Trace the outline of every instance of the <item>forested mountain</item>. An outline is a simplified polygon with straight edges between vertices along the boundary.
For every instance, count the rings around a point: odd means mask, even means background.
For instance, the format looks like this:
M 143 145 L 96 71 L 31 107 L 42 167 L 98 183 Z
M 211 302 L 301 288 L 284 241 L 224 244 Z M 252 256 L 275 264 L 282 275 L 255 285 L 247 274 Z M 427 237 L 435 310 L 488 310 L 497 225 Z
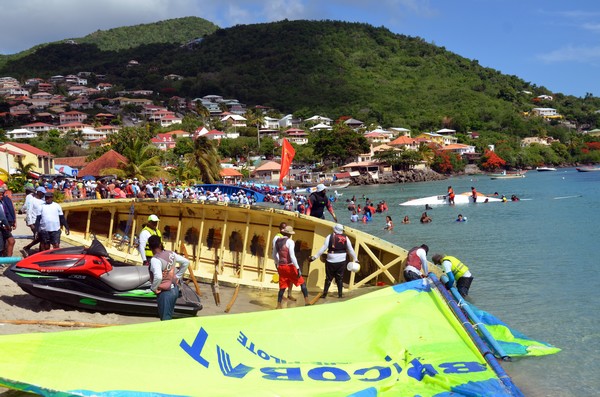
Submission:
M 33 53 L 38 50 L 49 45 L 64 43 L 69 40 L 78 44 L 92 44 L 102 51 L 116 51 L 128 49 L 150 44 L 167 43 L 184 44 L 195 38 L 200 38 L 217 30 L 218 26 L 207 20 L 196 17 L 186 17 L 161 21 L 154 23 L 115 28 L 107 30 L 99 30 L 81 38 L 64 39 L 59 42 L 42 44 L 25 51 L 11 55 L 0 55 L 0 68 L 9 61 L 18 59 Z
M 366 24 L 329 21 L 287 21 L 250 25 L 240 25 L 226 29 L 217 29 L 191 48 L 180 46 L 184 38 L 145 41 L 143 37 L 154 37 L 146 29 L 162 29 L 160 34 L 171 37 L 171 21 L 122 29 L 132 29 L 122 36 L 112 33 L 109 38 L 88 43 L 82 39 L 79 45 L 61 44 L 48 45 L 27 56 L 7 62 L 0 70 L 0 75 L 10 75 L 22 79 L 28 77 L 48 77 L 54 74 L 67 74 L 85 70 L 107 75 L 106 80 L 125 88 L 153 89 L 164 94 L 191 97 L 215 94 L 238 99 L 249 105 L 261 104 L 271 106 L 283 112 L 295 112 L 301 115 L 323 114 L 335 118 L 345 115 L 385 126 L 403 126 L 421 131 L 448 127 L 464 132 L 471 130 L 500 132 L 523 136 L 547 128 L 539 121 L 531 121 L 521 115 L 535 107 L 553 107 L 578 126 L 596 127 L 599 117 L 595 110 L 600 109 L 600 99 L 593 97 L 579 98 L 555 93 L 514 76 L 505 75 L 418 38 L 395 34 L 382 27 L 377 28 Z M 146 43 L 126 50 L 116 51 L 116 38 L 127 36 L 131 44 L 137 40 Z M 540 93 L 554 95 L 554 101 L 533 102 Z M 172 73 L 182 75 L 184 79 L 176 82 L 164 80 L 163 76 Z M 200 32 L 180 27 L 177 32 L 190 31 L 188 40 L 200 36 Z M 199 18 L 184 18 L 175 21 L 196 26 Z M 132 58 L 140 63 L 136 68 L 127 68 L 126 64 Z M 206 25 L 206 33 L 215 25 Z M 85 37 L 101 36 L 98 32 Z

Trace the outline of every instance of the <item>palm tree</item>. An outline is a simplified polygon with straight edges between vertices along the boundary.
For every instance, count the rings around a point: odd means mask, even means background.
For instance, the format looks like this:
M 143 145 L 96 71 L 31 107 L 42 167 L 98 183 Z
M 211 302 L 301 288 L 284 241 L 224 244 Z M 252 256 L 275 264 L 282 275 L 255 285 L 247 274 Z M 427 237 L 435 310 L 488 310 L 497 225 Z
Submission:
M 210 112 L 205 106 L 204 107 L 200 101 L 196 101 L 195 110 L 199 117 L 201 117 L 204 126 L 207 126 L 207 120 L 210 116 Z
M 421 156 L 422 160 L 424 160 L 429 167 L 433 162 L 435 156 L 435 152 L 429 145 L 425 143 L 421 143 L 419 146 L 418 151 Z
M 220 173 L 221 169 L 220 164 L 220 159 L 217 150 L 209 139 L 203 136 L 199 136 L 194 142 L 194 151 L 185 155 L 186 163 L 189 168 L 196 168 L 203 183 L 213 183 L 221 179 Z
M 152 144 L 148 144 L 142 139 L 136 137 L 131 146 L 125 147 L 122 154 L 127 158 L 127 163 L 121 164 L 119 168 L 107 168 L 102 171 L 102 175 L 109 175 L 114 174 L 122 178 L 128 177 L 133 178 L 133 177 L 144 180 L 158 176 L 162 171 L 160 164 L 160 156 L 154 153 L 156 149 Z
M 265 121 L 264 114 L 261 112 L 255 109 L 256 110 L 249 110 L 245 113 L 244 117 L 247 119 L 247 123 L 250 125 L 256 125 L 257 131 L 257 140 L 259 148 L 258 148 L 260 152 L 260 126 L 265 123 L 263 122 Z

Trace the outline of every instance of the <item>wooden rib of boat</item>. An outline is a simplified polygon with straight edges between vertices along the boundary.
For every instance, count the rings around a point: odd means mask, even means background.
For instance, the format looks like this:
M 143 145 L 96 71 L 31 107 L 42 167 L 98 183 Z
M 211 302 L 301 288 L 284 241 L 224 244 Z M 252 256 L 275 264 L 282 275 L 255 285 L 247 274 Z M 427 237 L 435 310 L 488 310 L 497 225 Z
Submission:
M 140 264 L 140 257 L 134 242 L 150 214 L 157 214 L 165 248 L 186 255 L 191 261 L 191 266 L 196 277 L 210 282 L 217 272 L 219 282 L 235 285 L 239 284 L 262 288 L 278 288 L 278 284 L 272 282 L 276 269 L 271 255 L 273 238 L 279 231 L 279 224 L 284 221 L 295 229 L 296 254 L 309 289 L 316 290 L 322 289 L 325 277 L 324 263 L 321 259 L 311 262 L 307 259 L 322 246 L 327 235 L 331 234 L 334 223 L 316 218 L 264 206 L 250 206 L 182 200 L 134 199 L 105 199 L 61 203 L 70 227 L 70 235 L 61 235 L 64 242 L 76 245 L 89 245 L 94 235 L 106 246 L 110 256 L 128 263 Z M 403 282 L 403 266 L 407 253 L 405 249 L 356 229 L 345 227 L 345 231 L 351 240 L 359 259 L 360 269 L 357 273 L 346 272 L 345 281 L 350 289 L 381 283 L 392 285 Z M 433 265 L 429 270 L 439 274 L 439 270 Z

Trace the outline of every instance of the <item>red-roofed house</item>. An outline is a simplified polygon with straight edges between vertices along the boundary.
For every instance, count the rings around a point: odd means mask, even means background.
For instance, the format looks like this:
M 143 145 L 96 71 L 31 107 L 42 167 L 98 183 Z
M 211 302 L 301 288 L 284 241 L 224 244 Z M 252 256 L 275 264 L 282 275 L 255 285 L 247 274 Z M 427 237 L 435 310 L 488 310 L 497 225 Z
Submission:
M 165 151 L 174 148 L 176 145 L 176 139 L 174 139 L 172 134 L 170 133 L 161 133 L 156 136 L 157 137 L 151 138 L 152 145 L 153 144 L 159 149 Z
M 220 172 L 220 176 L 221 176 L 224 184 L 237 184 L 242 181 L 243 176 L 240 172 L 232 168 L 223 168 Z
M 49 153 L 46 152 L 31 145 L 24 143 L 10 142 L 0 145 L 0 148 L 18 153 L 24 157 L 23 162 L 25 164 L 33 163 L 34 167 L 32 171 L 44 174 L 54 174 L 54 165 L 53 156 Z M 8 168 L 17 168 L 17 164 L 15 156 L 13 156 L 13 166 Z
M 125 164 L 129 161 L 125 157 L 115 151 L 111 149 L 107 152 L 97 159 L 89 163 L 79 171 L 78 176 L 81 177 L 85 176 L 90 175 L 95 177 L 102 176 L 103 170 L 110 168 L 119 168 L 123 165 L 121 164 Z
M 21 127 L 30 130 L 28 131 L 37 132 L 46 132 L 50 130 L 51 129 L 56 128 L 53 125 L 41 122 L 34 122 L 36 123 L 26 124 L 28 125 L 24 125 Z
M 388 145 L 393 147 L 404 148 L 408 150 L 418 150 L 419 146 L 419 142 L 417 139 L 411 138 L 407 136 L 401 136 L 388 143 Z
M 285 131 L 286 135 L 287 133 L 287 138 L 289 142 L 299 145 L 307 144 L 308 142 L 308 133 L 301 129 L 291 128 Z
M 16 159 L 19 157 L 25 157 L 21 153 L 5 148 L 0 147 L 0 168 L 7 170 L 10 174 L 14 173 L 18 164 Z
M 75 123 L 81 123 L 85 120 L 87 119 L 88 115 L 84 113 L 76 111 L 70 111 L 62 113 L 59 116 L 59 120 L 60 124 Z

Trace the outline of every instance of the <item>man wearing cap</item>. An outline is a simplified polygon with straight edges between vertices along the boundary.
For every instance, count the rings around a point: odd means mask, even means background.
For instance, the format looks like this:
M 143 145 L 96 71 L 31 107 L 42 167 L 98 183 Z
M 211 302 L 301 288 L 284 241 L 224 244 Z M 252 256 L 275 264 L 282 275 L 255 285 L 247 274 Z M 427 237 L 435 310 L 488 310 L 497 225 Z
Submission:
M 41 214 L 41 209 L 44 202 L 44 196 L 46 192 L 45 188 L 42 185 L 36 188 L 35 194 L 31 200 L 28 208 L 26 214 L 26 219 L 25 217 L 26 225 L 33 231 L 34 238 L 29 244 L 25 245 L 21 251 L 21 254 L 25 257 L 29 256 L 29 251 L 32 247 L 40 242 L 40 236 L 36 228 L 36 224 L 37 216 Z
M 161 321 L 172 319 L 175 307 L 179 294 L 179 289 L 180 281 L 189 266 L 189 260 L 182 256 L 172 251 L 164 250 L 160 237 L 156 235 L 151 235 L 147 241 L 152 253 L 152 257 L 150 261 L 150 268 L 151 290 L 157 294 L 158 314 Z M 179 264 L 178 269 L 175 264 Z
M 406 266 L 403 273 L 404 277 L 406 281 L 411 281 L 420 279 L 425 278 L 428 274 L 428 268 L 427 255 L 429 248 L 425 243 L 420 246 L 414 247 L 408 251 Z
M 319 218 L 324 219 L 324 211 L 326 207 L 332 216 L 335 222 L 337 222 L 337 218 L 334 212 L 332 205 L 330 201 L 326 195 L 326 188 L 324 184 L 318 184 L 315 192 L 311 193 L 308 199 L 308 206 L 306 210 L 306 214 L 312 216 Z
M 157 226 L 158 226 L 159 219 L 157 215 L 153 214 L 148 217 L 147 224 L 145 225 L 140 233 L 138 243 L 139 241 L 138 247 L 141 257 L 142 261 L 145 266 L 150 266 L 150 260 L 153 255 L 152 251 L 148 243 L 150 236 L 158 236 L 162 241 L 162 236 L 160 231 Z
M 15 243 L 15 239 L 12 235 L 12 230 L 16 229 L 16 215 L 13 203 L 10 197 L 5 194 L 6 190 L 6 185 L 0 186 L 0 209 L 3 213 L 5 219 L 4 226 L 2 232 L 3 237 L 4 241 L 4 252 L 5 256 L 12 256 Z
M 292 226 L 285 226 L 281 231 L 282 236 L 275 241 L 274 245 L 273 254 L 275 265 L 277 269 L 279 277 L 279 290 L 277 304 L 277 309 L 281 309 L 283 297 L 285 290 L 293 285 L 300 286 L 305 300 L 305 305 L 309 305 L 308 292 L 304 279 L 300 273 L 300 268 L 295 253 L 295 244 L 291 237 L 295 233 Z
M 49 250 L 51 245 L 54 248 L 60 248 L 61 227 L 65 227 L 65 233 L 69 236 L 69 228 L 61 207 L 58 203 L 53 202 L 54 196 L 52 192 L 46 192 L 44 195 L 45 201 L 41 207 L 40 213 L 36 218 L 36 222 L 35 227 L 39 234 L 41 242 L 40 243 L 40 251 Z
M 470 286 L 473 280 L 473 278 L 467 266 L 462 263 L 458 258 L 452 256 L 439 254 L 435 254 L 432 258 L 433 263 L 442 266 L 448 278 L 448 282 L 446 282 L 446 286 L 449 290 L 456 280 L 456 288 L 462 297 L 466 297 L 468 294 Z
M 338 291 L 338 297 L 342 299 L 343 283 L 344 273 L 348 263 L 348 254 L 352 257 L 353 262 L 358 262 L 356 254 L 352 246 L 350 239 L 344 234 L 344 230 L 342 224 L 336 224 L 333 229 L 333 233 L 327 236 L 323 245 L 317 253 L 309 258 L 311 262 L 323 254 L 327 249 L 327 258 L 325 264 L 326 274 L 326 278 L 321 298 L 325 299 L 332 281 L 335 278 Z
M 279 231 L 275 236 L 272 243 L 272 254 L 273 258 L 275 258 L 277 254 L 277 252 L 276 243 L 279 238 L 284 237 L 283 232 L 287 226 L 287 223 L 283 222 L 281 222 L 279 226 Z M 292 295 L 292 290 L 293 284 L 288 285 L 288 290 L 287 299 L 288 299 L 292 301 L 296 301 L 296 300 Z

